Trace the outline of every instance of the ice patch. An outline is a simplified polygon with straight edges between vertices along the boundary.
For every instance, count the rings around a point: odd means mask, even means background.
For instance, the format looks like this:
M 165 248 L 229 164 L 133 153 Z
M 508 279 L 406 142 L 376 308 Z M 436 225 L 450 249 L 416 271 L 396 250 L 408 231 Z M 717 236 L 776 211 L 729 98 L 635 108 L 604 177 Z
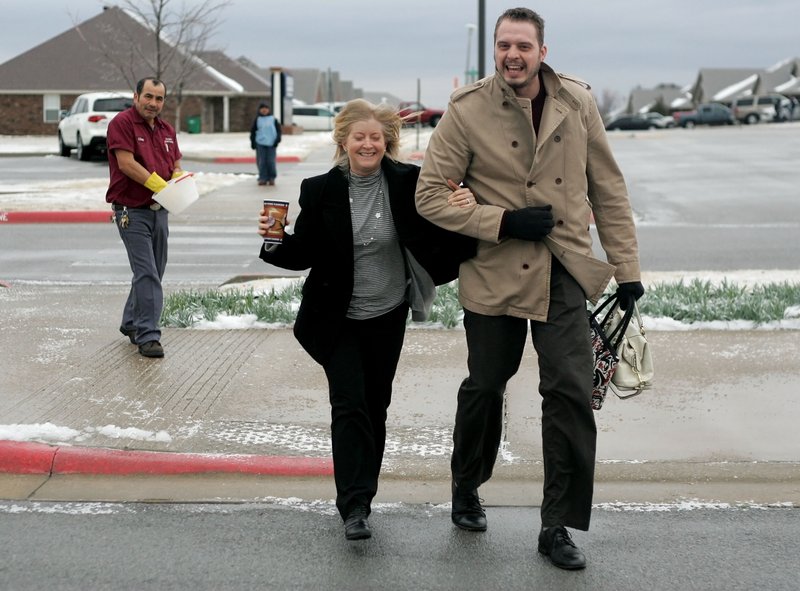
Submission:
M 87 427 L 81 430 L 60 426 L 48 422 L 41 424 L 14 424 L 0 425 L 0 440 L 21 441 L 32 441 L 48 443 L 66 443 L 74 441 L 81 442 L 97 434 L 116 439 L 128 439 L 153 442 L 168 443 L 172 441 L 172 437 L 165 431 L 154 432 L 131 427 L 127 428 L 118 427 L 114 425 L 108 425 L 100 427 Z
M 31 502 L 23 505 L 12 503 L 0 503 L 0 513 L 12 514 L 29 513 L 57 514 L 76 515 L 105 515 L 134 511 L 130 508 L 122 504 L 114 503 L 83 502 L 63 503 L 53 503 Z

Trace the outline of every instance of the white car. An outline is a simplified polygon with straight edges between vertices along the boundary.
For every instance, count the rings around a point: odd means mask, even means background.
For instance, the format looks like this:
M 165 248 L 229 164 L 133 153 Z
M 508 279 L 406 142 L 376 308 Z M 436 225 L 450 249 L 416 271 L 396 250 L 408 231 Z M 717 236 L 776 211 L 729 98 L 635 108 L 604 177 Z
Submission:
M 133 103 L 133 93 L 103 92 L 83 94 L 78 96 L 69 111 L 65 113 L 58 126 L 59 152 L 61 156 L 69 157 L 72 149 L 76 149 L 76 154 L 81 161 L 89 160 L 95 152 L 106 152 L 106 133 L 109 122 L 116 114 L 130 107 Z
M 333 129 L 335 113 L 325 107 L 313 106 L 293 106 L 292 123 L 299 126 L 308 131 L 330 131 Z

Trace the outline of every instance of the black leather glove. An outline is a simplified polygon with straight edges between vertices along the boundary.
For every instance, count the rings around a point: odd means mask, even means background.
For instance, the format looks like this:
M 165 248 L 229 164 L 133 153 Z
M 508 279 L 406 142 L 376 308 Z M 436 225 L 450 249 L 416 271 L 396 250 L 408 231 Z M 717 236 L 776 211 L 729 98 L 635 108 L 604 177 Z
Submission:
M 616 293 L 618 297 L 621 309 L 626 310 L 634 304 L 645 292 L 644 285 L 640 282 L 627 282 L 619 284 Z
M 518 210 L 506 211 L 503 216 L 501 227 L 500 236 L 530 241 L 540 241 L 552 231 L 554 224 L 551 205 L 536 207 L 526 207 Z

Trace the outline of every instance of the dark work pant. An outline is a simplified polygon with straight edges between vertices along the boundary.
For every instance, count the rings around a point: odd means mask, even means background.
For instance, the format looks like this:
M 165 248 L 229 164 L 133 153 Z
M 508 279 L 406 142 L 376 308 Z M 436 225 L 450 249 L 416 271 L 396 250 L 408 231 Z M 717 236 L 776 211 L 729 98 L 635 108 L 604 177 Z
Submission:
M 355 505 L 369 506 L 377 491 L 379 474 L 385 447 L 387 410 L 391 402 L 392 386 L 403 343 L 408 307 L 405 303 L 385 315 L 366 320 L 347 320 L 336 344 L 331 358 L 323 366 L 328 379 L 331 408 L 332 449 L 337 496 L 335 505 L 344 519 Z
M 530 321 L 533 344 L 538 356 L 542 418 L 544 484 L 541 516 L 542 526 L 560 525 L 585 530 L 589 527 L 593 489 L 596 437 L 596 429 L 593 412 L 590 406 L 593 361 L 584 293 L 571 276 L 554 260 L 551 282 L 550 307 L 547 322 Z M 477 488 L 491 477 L 501 438 L 503 396 L 507 381 L 519 370 L 529 323 L 524 319 L 507 316 L 486 316 L 465 310 L 464 323 L 469 353 L 468 360 L 469 375 L 459 388 L 451 468 L 454 481 L 464 489 Z
M 163 305 L 163 294 L 161 282 L 167 264 L 168 248 L 168 214 L 166 210 L 134 209 L 128 208 L 129 226 L 121 229 L 119 222 L 123 212 L 119 211 L 115 212 L 119 232 L 126 249 L 133 274 L 131 288 L 123 312 L 121 326 L 127 329 L 132 328 L 136 330 L 136 342 L 140 345 L 149 341 L 160 340 L 161 334 L 159 323 Z
M 256 144 L 256 156 L 258 172 L 258 181 L 269 181 L 274 180 L 277 176 L 276 160 L 277 156 L 277 150 L 276 146 L 268 146 Z

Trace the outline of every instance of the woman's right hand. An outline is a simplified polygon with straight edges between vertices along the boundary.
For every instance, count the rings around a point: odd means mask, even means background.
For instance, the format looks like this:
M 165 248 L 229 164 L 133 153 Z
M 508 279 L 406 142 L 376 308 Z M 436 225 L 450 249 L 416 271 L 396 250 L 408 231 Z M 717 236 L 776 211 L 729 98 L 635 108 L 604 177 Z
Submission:
M 273 217 L 267 215 L 266 208 L 262 206 L 262 210 L 260 212 L 258 228 L 258 232 L 262 237 L 266 236 L 269 229 L 279 221 Z M 284 227 L 288 226 L 291 223 L 287 216 L 284 222 Z
M 266 236 L 268 230 L 275 224 L 275 220 L 272 216 L 268 216 L 266 212 L 266 207 L 262 207 L 259 218 L 258 228 L 258 232 L 262 237 Z

